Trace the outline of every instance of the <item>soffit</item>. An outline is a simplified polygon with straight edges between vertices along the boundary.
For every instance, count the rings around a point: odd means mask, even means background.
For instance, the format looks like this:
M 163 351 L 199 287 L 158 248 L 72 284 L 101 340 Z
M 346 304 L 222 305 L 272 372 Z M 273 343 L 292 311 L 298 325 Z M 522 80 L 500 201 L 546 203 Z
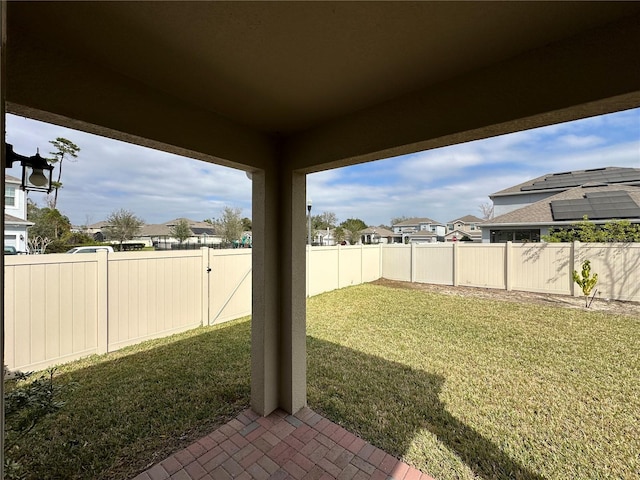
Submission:
M 8 13 L 9 56 L 13 46 L 26 41 L 43 49 L 97 64 L 171 96 L 217 114 L 234 122 L 263 132 L 284 134 L 307 129 L 505 60 L 588 29 L 639 12 L 639 3 L 477 2 L 55 2 L 10 2 Z

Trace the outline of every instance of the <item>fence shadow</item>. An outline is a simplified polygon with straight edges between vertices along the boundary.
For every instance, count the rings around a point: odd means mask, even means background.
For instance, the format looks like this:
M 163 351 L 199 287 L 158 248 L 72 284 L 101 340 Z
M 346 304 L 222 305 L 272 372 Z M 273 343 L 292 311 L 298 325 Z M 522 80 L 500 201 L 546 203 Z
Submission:
M 640 290 L 640 282 L 638 282 L 638 273 L 640 270 L 640 255 L 633 255 L 632 251 L 637 249 L 637 244 L 629 243 L 616 243 L 612 245 L 602 246 L 591 246 L 585 243 L 580 250 L 580 263 L 586 259 L 598 259 L 598 263 L 604 268 L 605 272 L 599 272 L 599 275 L 604 281 L 610 289 L 613 298 L 622 298 L 625 296 L 632 298 L 636 298 Z M 579 270 L 579 264 L 575 268 Z
M 460 420 L 449 413 L 439 396 L 444 380 L 441 376 L 410 368 L 402 364 L 360 352 L 329 342 L 308 336 L 309 401 L 310 407 L 343 425 L 348 430 L 358 433 L 389 453 L 399 457 L 407 452 L 416 434 L 425 429 L 433 434 L 454 453 L 480 478 L 495 479 L 542 480 L 544 477 L 528 469 L 508 456 L 494 443 Z M 389 385 L 393 385 L 393 390 L 389 391 Z
M 250 388 L 250 321 L 241 321 L 211 329 L 199 329 L 187 333 L 186 338 L 167 344 L 155 341 L 158 346 L 135 352 L 119 351 L 99 363 L 87 360 L 88 366 L 70 371 L 61 370 L 56 376 L 56 382 L 69 383 L 73 386 L 62 398 L 66 403 L 61 411 L 39 424 L 37 436 L 20 447 L 30 449 L 23 463 L 28 466 L 28 478 L 131 478 L 148 466 L 167 457 L 178 447 L 183 448 L 228 421 L 249 406 Z

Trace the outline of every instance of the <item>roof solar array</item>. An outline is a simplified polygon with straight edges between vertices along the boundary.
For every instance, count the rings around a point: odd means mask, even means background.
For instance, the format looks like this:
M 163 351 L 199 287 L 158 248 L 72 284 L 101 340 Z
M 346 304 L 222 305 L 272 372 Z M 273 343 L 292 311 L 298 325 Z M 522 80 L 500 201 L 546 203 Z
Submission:
M 569 188 L 579 186 L 588 183 L 624 183 L 640 181 L 640 169 L 628 168 L 606 168 L 604 169 L 597 169 L 548 175 L 543 180 L 522 187 L 520 191 L 531 191 L 562 188 Z
M 617 191 L 613 192 L 592 192 L 587 194 L 584 198 L 552 201 L 551 204 L 552 213 L 554 221 L 571 220 L 580 220 L 586 215 L 590 220 L 607 219 L 613 219 L 640 218 L 640 206 L 629 195 L 627 191 Z

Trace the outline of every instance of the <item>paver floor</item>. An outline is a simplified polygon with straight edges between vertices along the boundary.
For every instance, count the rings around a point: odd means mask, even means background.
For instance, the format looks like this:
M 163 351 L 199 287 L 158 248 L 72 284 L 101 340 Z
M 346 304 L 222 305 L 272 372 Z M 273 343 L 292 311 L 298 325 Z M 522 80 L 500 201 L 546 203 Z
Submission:
M 241 479 L 245 480 L 288 479 L 356 479 L 434 480 L 429 476 L 366 442 L 362 439 L 309 409 L 305 408 L 293 416 L 279 410 L 266 417 L 261 417 L 248 409 L 212 433 L 173 455 L 137 476 L 134 480 L 182 480 Z

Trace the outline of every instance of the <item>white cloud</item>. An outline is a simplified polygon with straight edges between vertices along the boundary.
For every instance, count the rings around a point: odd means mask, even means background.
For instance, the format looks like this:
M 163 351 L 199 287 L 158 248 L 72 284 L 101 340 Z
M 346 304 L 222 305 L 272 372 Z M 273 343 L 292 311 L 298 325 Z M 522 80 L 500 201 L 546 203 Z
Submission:
M 251 184 L 244 172 L 143 147 L 39 122 L 7 115 L 7 142 L 13 143 L 15 152 L 31 155 L 38 147 L 43 156 L 47 156 L 52 149 L 48 141 L 60 137 L 68 138 L 81 148 L 76 162 L 65 161 L 63 167 L 62 188 L 59 192 L 58 206 L 75 224 L 83 224 L 89 217 L 95 222 L 105 219 L 114 209 L 126 208 L 150 223 L 162 222 L 180 216 L 184 216 L 198 220 L 219 216 L 224 205 L 243 208 L 243 215 L 251 216 Z M 30 197 L 44 205 L 44 195 L 32 193 Z M 8 172 L 16 177 L 20 175 L 18 168 Z
M 558 143 L 560 146 L 564 146 L 572 148 L 587 148 L 596 146 L 605 143 L 604 139 L 598 136 L 594 135 L 581 136 L 573 134 L 569 134 L 558 137 Z
M 372 225 L 387 224 L 393 216 L 427 216 L 443 222 L 468 214 L 480 215 L 478 205 L 489 201 L 489 194 L 548 173 L 611 166 L 640 167 L 640 108 L 630 111 L 545 127 L 375 162 L 312 174 L 308 177 L 307 194 L 313 201 L 313 214 L 332 210 L 340 220 L 357 216 Z M 65 164 L 59 203 L 60 208 L 75 223 L 84 223 L 88 215 L 94 223 L 103 219 L 116 208 L 128 208 L 151 224 L 184 215 L 197 220 L 219 216 L 224 205 L 243 208 L 243 215 L 251 216 L 251 183 L 243 172 L 55 126 L 7 115 L 7 139 L 20 154 L 34 154 L 37 147 L 44 156 L 50 152 L 49 140 L 59 137 L 68 138 L 81 147 L 78 162 Z

